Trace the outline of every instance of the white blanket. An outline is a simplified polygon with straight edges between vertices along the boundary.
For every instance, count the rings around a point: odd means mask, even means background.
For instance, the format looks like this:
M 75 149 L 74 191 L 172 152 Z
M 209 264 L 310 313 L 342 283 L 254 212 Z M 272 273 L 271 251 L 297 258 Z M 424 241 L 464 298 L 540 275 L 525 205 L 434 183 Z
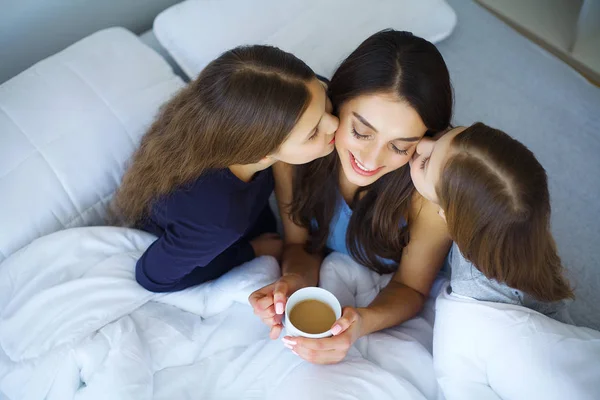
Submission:
M 316 366 L 303 361 L 277 341 L 268 340 L 268 329 L 254 316 L 246 298 L 252 291 L 275 280 L 280 270 L 274 259 L 265 257 L 249 262 L 217 280 L 179 293 L 153 294 L 140 287 L 134 280 L 134 263 L 155 237 L 142 232 L 120 228 L 97 227 L 66 230 L 39 239 L 0 264 L 0 396 L 15 400 L 118 399 L 360 399 L 438 398 L 431 354 L 432 324 L 424 317 L 415 318 L 401 327 L 380 332 L 359 340 L 344 362 L 331 366 Z M 389 279 L 370 272 L 344 256 L 335 253 L 323 263 L 321 285 L 336 293 L 343 304 L 366 305 Z M 428 304 L 425 314 L 432 314 L 432 305 Z
M 564 324 L 530 309 L 513 305 L 480 301 L 455 295 L 443 290 L 436 302 L 436 316 L 434 336 L 434 359 L 440 385 L 447 400 L 528 400 L 533 399 L 556 400 L 572 399 L 581 400 L 600 400 L 600 332 L 587 328 Z

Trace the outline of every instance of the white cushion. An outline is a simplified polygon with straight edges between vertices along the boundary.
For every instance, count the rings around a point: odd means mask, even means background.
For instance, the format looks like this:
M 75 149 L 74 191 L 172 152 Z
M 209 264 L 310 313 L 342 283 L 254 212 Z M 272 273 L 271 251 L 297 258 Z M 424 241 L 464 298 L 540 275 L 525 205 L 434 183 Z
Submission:
M 121 178 L 125 164 L 155 115 L 159 106 L 183 86 L 181 79 L 175 75 L 165 61 L 130 32 L 122 28 L 111 28 L 91 35 L 61 52 L 42 61 L 0 86 L 0 194 L 0 261 L 36 238 L 62 228 L 103 223 L 107 203 Z
M 530 309 L 513 305 L 479 301 L 450 294 L 443 290 L 436 302 L 436 313 L 434 329 L 433 358 L 438 381 L 447 400 L 506 400 L 531 399 L 560 400 L 564 399 L 595 400 L 600 399 L 600 332 L 587 328 L 564 324 Z
M 456 14 L 444 0 L 290 0 L 188 0 L 173 6 L 159 14 L 154 23 L 154 30 L 158 39 L 189 77 L 194 77 L 213 59 L 226 50 L 242 44 L 271 44 L 293 53 L 322 75 L 331 76 L 338 64 L 368 36 L 382 29 L 389 28 L 406 30 L 433 42 L 441 41 L 451 33 L 456 23 Z

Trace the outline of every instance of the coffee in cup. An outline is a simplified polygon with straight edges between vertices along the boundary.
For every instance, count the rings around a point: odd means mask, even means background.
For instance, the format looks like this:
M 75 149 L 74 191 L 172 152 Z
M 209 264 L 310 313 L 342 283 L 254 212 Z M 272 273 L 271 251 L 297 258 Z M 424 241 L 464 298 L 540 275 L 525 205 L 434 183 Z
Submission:
M 286 304 L 284 325 L 288 336 L 301 336 L 309 338 L 322 338 L 332 336 L 331 329 L 336 320 L 341 317 L 341 305 L 335 296 L 330 292 L 324 289 L 315 287 L 307 287 L 297 291 L 290 296 Z
M 335 312 L 333 310 L 330 306 L 318 300 L 310 299 L 299 302 L 290 310 L 289 318 L 290 322 L 297 328 L 302 331 L 311 334 L 319 334 L 325 332 L 330 329 L 336 320 Z

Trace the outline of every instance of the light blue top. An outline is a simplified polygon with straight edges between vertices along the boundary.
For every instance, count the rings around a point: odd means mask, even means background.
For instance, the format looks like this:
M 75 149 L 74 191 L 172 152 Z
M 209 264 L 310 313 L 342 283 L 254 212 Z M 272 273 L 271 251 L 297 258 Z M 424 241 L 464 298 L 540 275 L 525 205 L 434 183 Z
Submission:
M 330 250 L 350 255 L 349 251 L 346 245 L 346 234 L 351 216 L 352 216 L 352 211 L 344 199 L 339 196 L 336 208 L 329 227 L 329 235 L 326 242 L 326 245 Z
M 326 247 L 331 250 L 349 255 L 351 255 L 346 245 L 346 235 L 348 228 L 349 222 L 353 212 L 341 195 L 338 198 L 337 206 L 329 227 L 329 234 L 326 243 Z M 397 268 L 397 262 L 389 259 L 380 259 L 386 264 L 394 264 Z M 403 220 L 401 227 L 406 224 Z

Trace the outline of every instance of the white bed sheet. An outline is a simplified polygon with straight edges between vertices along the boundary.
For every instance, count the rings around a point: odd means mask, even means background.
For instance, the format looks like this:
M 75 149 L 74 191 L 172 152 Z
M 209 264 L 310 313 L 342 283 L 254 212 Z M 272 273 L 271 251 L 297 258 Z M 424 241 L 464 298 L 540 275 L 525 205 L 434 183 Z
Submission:
M 528 308 L 507 304 L 480 301 L 451 294 L 444 289 L 436 302 L 436 321 L 434 331 L 434 364 L 439 383 L 447 400 L 526 400 L 533 399 L 556 400 L 572 399 L 581 400 L 600 400 L 600 332 L 584 327 L 577 327 L 559 322 Z
M 142 289 L 134 280 L 135 261 L 155 237 L 144 232 L 121 228 L 91 227 L 66 230 L 39 239 L 13 255 L 0 266 L 0 394 L 11 400 L 68 399 L 277 399 L 436 399 L 439 395 L 432 362 L 432 326 L 428 318 L 418 317 L 399 327 L 374 334 L 360 340 L 344 362 L 333 366 L 313 366 L 294 355 L 279 341 L 269 341 L 267 328 L 253 314 L 247 300 L 249 293 L 278 278 L 279 268 L 274 259 L 264 256 L 235 269 L 218 280 L 179 293 L 155 294 Z M 321 279 L 326 287 L 336 293 L 344 304 L 366 305 L 390 278 L 372 273 L 342 255 L 334 254 L 324 262 Z M 432 315 L 430 303 L 426 309 Z

